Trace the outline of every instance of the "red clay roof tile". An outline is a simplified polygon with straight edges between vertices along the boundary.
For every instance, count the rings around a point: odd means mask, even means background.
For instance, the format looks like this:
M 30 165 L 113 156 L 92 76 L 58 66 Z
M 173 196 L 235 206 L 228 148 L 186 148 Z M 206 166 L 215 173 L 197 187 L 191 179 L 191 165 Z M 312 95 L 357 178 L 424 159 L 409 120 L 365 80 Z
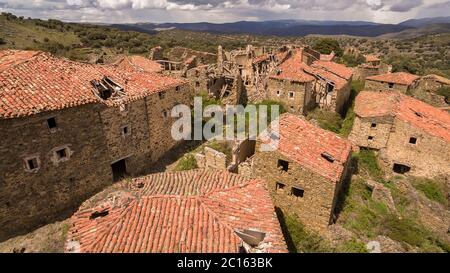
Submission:
M 280 73 L 271 75 L 269 78 L 282 80 L 286 80 L 303 83 L 306 82 L 311 82 L 315 80 L 315 78 L 307 73 L 304 72 L 304 68 L 308 66 L 302 62 L 303 49 L 296 49 L 293 53 L 293 55 L 285 61 L 279 66 Z
M 114 66 L 96 65 L 71 61 L 67 59 L 55 57 L 47 53 L 28 51 L 7 50 L 0 52 L 0 118 L 10 118 L 27 116 L 46 111 L 50 111 L 92 103 L 99 103 L 107 105 L 113 105 L 119 102 L 105 101 L 96 96 L 91 84 L 91 80 L 101 80 L 104 76 L 108 76 L 123 87 L 125 94 L 120 103 L 132 101 L 185 83 L 185 81 L 152 73 L 124 71 Z
M 282 114 L 279 120 L 279 130 L 280 134 L 278 152 L 312 171 L 329 179 L 334 182 L 339 182 L 344 171 L 344 167 L 348 159 L 351 152 L 351 142 L 329 131 L 327 131 L 313 125 L 302 118 L 291 114 Z M 325 153 L 334 157 L 334 162 L 330 162 L 321 155 Z
M 69 231 L 66 251 L 93 252 L 143 252 L 186 253 L 237 252 L 242 241 L 234 230 L 251 229 L 259 230 L 267 234 L 259 248 L 265 252 L 287 252 L 286 247 L 270 195 L 265 188 L 265 182 L 261 180 L 249 179 L 228 172 L 212 171 L 188 171 L 173 173 L 160 173 L 136 179 L 129 183 L 124 182 L 118 186 L 114 186 L 114 191 L 106 191 L 85 202 L 77 213 L 71 218 L 72 226 Z M 96 214 L 101 217 L 93 219 Z
M 390 116 L 395 117 L 423 130 L 431 135 L 438 137 L 450 142 L 450 114 L 447 112 L 436 108 L 421 101 L 400 93 L 401 92 L 392 92 L 388 91 L 382 92 L 363 91 L 356 97 L 355 112 L 359 117 L 375 117 Z
M 403 72 L 398 72 L 394 73 L 391 73 L 367 77 L 366 80 L 381 82 L 391 83 L 403 85 L 410 85 L 420 78 L 420 77 L 409 73 Z

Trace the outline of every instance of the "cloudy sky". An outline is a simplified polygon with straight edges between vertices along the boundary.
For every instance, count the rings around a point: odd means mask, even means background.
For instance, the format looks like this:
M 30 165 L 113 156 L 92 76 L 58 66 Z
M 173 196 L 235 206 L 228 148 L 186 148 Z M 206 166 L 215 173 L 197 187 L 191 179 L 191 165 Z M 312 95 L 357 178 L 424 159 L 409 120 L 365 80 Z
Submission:
M 21 16 L 46 19 L 51 18 L 60 19 L 65 21 L 115 23 L 154 22 L 230 22 L 242 20 L 301 19 L 328 20 L 361 20 L 385 23 L 396 23 L 413 18 L 444 16 L 450 15 L 450 0 L 444 0 L 230 0 L 226 1 L 214 0 L 0 0 L 0 11 L 7 11 Z

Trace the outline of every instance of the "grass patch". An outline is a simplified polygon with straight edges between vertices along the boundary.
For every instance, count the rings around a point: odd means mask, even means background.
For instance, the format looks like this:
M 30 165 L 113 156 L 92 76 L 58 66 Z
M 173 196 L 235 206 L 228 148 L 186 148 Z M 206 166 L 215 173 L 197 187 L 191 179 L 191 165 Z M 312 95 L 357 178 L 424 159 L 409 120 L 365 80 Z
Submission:
M 367 249 L 365 244 L 355 239 L 351 239 L 343 243 L 336 248 L 336 252 L 341 253 L 368 253 Z
M 316 108 L 316 109 L 309 113 L 308 114 L 307 119 L 310 120 L 316 120 L 319 126 L 320 127 L 325 130 L 331 131 L 338 134 L 340 133 L 342 126 L 342 119 L 337 113 Z
M 222 153 L 226 155 L 229 160 L 231 160 L 232 154 L 232 148 L 228 146 L 225 142 L 219 142 L 212 140 L 214 141 L 207 142 L 204 147 L 208 147 Z
M 189 154 L 185 156 L 176 164 L 175 171 L 183 171 L 197 169 L 198 167 L 197 162 L 195 158 L 192 154 Z
M 374 152 L 370 150 L 368 150 L 362 149 L 359 153 L 353 154 L 353 160 L 356 161 L 358 169 L 358 173 L 364 173 L 377 180 L 381 180 L 384 175 L 384 173 L 380 166 L 379 166 L 377 158 Z
M 411 178 L 411 183 L 417 190 L 421 192 L 429 199 L 437 202 L 442 204 L 445 206 L 449 205 L 448 204 L 448 199 L 447 201 L 444 185 L 438 181 L 433 180 L 425 178 Z
M 319 235 L 313 232 L 306 230 L 304 226 L 295 214 L 287 214 L 286 217 L 280 220 L 282 226 L 284 231 L 288 233 L 288 243 L 289 251 L 295 253 L 329 253 L 334 252 L 333 248 L 330 245 L 326 240 Z

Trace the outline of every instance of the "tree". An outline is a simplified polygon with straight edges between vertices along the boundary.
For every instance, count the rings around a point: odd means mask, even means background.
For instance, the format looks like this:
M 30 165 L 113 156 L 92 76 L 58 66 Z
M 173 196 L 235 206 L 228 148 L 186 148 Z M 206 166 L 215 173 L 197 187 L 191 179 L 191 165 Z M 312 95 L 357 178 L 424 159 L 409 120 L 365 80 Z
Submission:
M 1 37 L 0 38 L 0 45 L 3 45 L 7 43 L 5 39 Z
M 343 56 L 343 51 L 339 44 L 339 42 L 333 39 L 327 38 L 323 38 L 321 39 L 320 39 L 314 44 L 313 49 L 321 53 L 322 54 L 330 54 L 334 51 L 335 55 L 339 57 Z

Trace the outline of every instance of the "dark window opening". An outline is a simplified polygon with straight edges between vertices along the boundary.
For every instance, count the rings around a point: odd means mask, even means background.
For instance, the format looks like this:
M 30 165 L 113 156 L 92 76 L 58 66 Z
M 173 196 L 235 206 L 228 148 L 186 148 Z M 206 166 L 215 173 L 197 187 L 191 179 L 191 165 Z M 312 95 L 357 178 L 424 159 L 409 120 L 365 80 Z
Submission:
M 413 137 L 411 137 L 409 141 L 410 144 L 416 144 L 417 142 L 417 138 Z
M 289 98 L 294 98 L 294 92 L 289 92 Z
M 67 157 L 66 149 L 63 149 L 56 151 L 56 153 L 58 157 L 58 159 L 62 159 Z
M 200 87 L 200 82 L 196 82 L 196 86 L 197 88 Z
M 277 192 L 279 190 L 284 190 L 286 186 L 286 185 L 280 182 L 277 182 L 276 184 L 276 188 Z
M 332 163 L 334 163 L 335 159 L 333 156 L 328 153 L 324 152 L 326 153 L 323 153 L 320 155 L 328 161 Z
M 395 173 L 402 174 L 408 173 L 411 169 L 411 167 L 401 164 L 399 164 L 395 163 L 393 166 L 393 170 Z
M 277 167 L 280 168 L 281 166 L 282 171 L 288 171 L 289 167 L 289 162 L 288 162 L 284 160 L 279 159 L 278 162 L 278 163 Z
M 130 133 L 129 127 L 128 126 L 124 126 L 123 128 L 122 126 L 122 135 L 125 137 L 129 135 Z
M 159 98 L 162 99 L 166 98 L 165 97 L 165 92 L 160 92 L 159 94 Z
M 90 215 L 89 219 L 92 220 L 99 218 L 106 217 L 108 214 L 109 216 L 109 211 L 107 210 L 105 211 L 99 212 L 95 212 Z
M 369 136 L 368 139 L 370 141 L 374 140 L 374 137 L 373 136 Z
M 54 118 L 51 118 L 47 119 L 47 124 L 49 129 L 53 129 L 57 127 L 56 119 Z
M 38 163 L 37 158 L 35 158 L 27 160 L 27 162 L 29 170 L 34 170 L 38 168 Z
M 180 87 L 178 85 L 176 88 L 176 91 L 179 91 L 180 89 Z
M 142 182 L 138 182 L 140 183 L 137 183 L 136 187 L 140 189 L 142 189 L 144 187 L 144 183 Z
M 294 187 L 292 187 L 291 192 L 292 195 L 296 197 L 303 197 L 304 195 L 304 190 L 300 188 Z
M 376 128 L 377 126 L 377 124 L 376 123 L 372 123 L 371 126 L 371 128 Z
M 111 165 L 113 174 L 113 178 L 114 182 L 116 182 L 123 179 L 127 174 L 126 168 L 126 164 L 125 159 L 123 159 Z
M 391 90 L 394 86 L 394 84 L 393 83 L 389 83 L 389 87 Z

